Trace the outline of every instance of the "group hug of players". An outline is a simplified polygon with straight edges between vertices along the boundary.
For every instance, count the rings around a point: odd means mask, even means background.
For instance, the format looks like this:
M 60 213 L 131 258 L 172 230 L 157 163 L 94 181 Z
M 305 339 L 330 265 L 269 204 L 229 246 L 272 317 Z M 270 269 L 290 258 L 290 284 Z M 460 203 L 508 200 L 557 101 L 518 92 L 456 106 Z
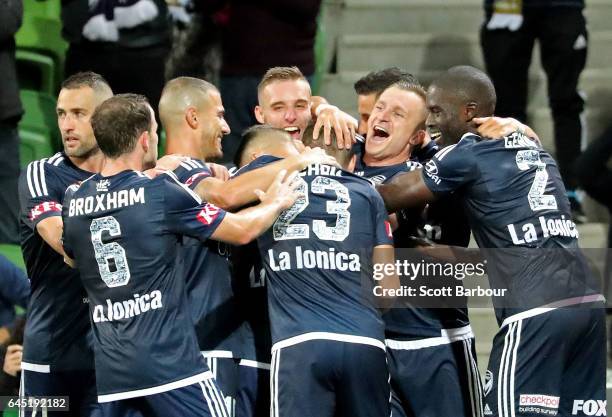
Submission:
M 19 180 L 22 248 L 32 286 L 25 331 L 21 391 L 27 397 L 69 396 L 71 416 L 368 416 L 472 416 L 605 415 L 605 326 L 602 294 L 591 283 L 587 263 L 578 250 L 577 237 L 558 169 L 532 130 L 514 120 L 493 118 L 496 94 L 487 75 L 471 67 L 451 67 L 425 90 L 413 76 L 394 68 L 371 73 L 357 83 L 360 123 L 320 97 L 312 97 L 309 84 L 297 68 L 270 68 L 259 85 L 255 115 L 260 124 L 244 132 L 231 177 L 221 166 L 205 162 L 221 156 L 221 139 L 229 132 L 219 91 L 206 81 L 184 76 L 167 82 L 158 107 L 168 155 L 159 159 L 156 113 L 144 97 L 133 94 L 114 94 L 104 79 L 95 73 L 79 73 L 63 81 L 56 112 L 65 150 L 29 164 Z M 363 266 L 394 262 L 394 247 L 409 247 L 414 236 L 431 244 L 467 247 L 472 232 L 479 247 L 509 249 L 503 256 L 491 250 L 488 272 L 491 288 L 507 288 L 505 300 L 493 300 L 499 328 L 483 384 L 476 364 L 475 343 L 466 308 L 379 308 L 381 303 L 363 295 Z M 379 283 L 388 290 L 399 287 L 398 275 L 389 272 Z M 354 143 L 356 128 L 366 139 Z M 34 416 L 41 410 L 21 410 Z

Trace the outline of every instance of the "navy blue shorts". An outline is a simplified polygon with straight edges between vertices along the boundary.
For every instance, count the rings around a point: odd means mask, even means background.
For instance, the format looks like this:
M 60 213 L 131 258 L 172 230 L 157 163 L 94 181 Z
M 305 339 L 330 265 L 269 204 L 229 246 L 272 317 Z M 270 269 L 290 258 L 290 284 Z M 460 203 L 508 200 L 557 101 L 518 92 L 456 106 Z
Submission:
M 481 417 L 483 412 L 483 392 L 479 372 L 477 367 L 474 340 L 470 329 L 469 336 L 455 341 L 446 337 L 424 339 L 404 342 L 387 341 L 387 351 L 391 380 L 393 417 L 437 417 L 441 416 L 466 417 Z
M 240 361 L 239 371 L 239 383 L 236 395 L 235 417 L 269 417 L 270 413 L 270 365 L 267 364 L 244 359 Z
M 168 417 L 172 416 L 189 417 L 230 417 L 223 399 L 223 395 L 217 386 L 213 378 L 209 378 L 198 383 L 156 394 L 105 403 L 109 407 L 105 412 L 105 417 L 135 417 L 139 416 L 152 417 Z
M 273 348 L 271 370 L 271 417 L 390 417 L 390 388 L 384 345 L 380 342 L 381 347 L 360 343 L 314 339 L 283 347 L 277 348 L 283 341 Z
M 583 305 L 579 307 L 566 307 L 534 315 L 528 313 L 539 313 L 533 310 L 506 319 L 495 337 L 485 380 L 485 415 L 503 417 L 536 416 L 605 416 L 606 384 L 606 349 L 605 318 L 603 306 Z
M 48 411 L 47 416 L 67 417 L 72 416 L 103 417 L 103 407 L 97 401 L 97 397 L 95 381 L 95 374 L 93 370 L 66 371 L 45 373 L 26 370 L 22 370 L 21 389 L 22 394 L 27 397 L 67 396 L 69 411 Z M 33 415 L 31 411 L 24 410 L 20 415 L 29 416 Z M 36 414 L 40 415 L 41 411 Z
M 230 417 L 235 416 L 236 401 L 236 397 L 239 384 L 239 359 L 223 357 L 206 357 L 207 365 L 211 371 L 219 389 L 224 395 L 224 402 L 229 413 Z

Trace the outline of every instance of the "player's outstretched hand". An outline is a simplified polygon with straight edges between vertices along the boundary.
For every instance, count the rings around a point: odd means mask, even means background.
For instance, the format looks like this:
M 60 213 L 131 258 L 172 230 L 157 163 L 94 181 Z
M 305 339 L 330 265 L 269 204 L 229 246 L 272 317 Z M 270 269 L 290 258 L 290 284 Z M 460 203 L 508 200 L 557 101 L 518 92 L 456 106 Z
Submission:
M 218 179 L 224 182 L 229 180 L 230 176 L 228 169 L 224 166 L 219 164 L 213 163 L 206 163 L 207 166 L 211 172 L 214 178 Z
M 337 143 L 339 149 L 348 149 L 353 145 L 358 124 L 356 119 L 350 115 L 342 111 L 338 107 L 327 104 L 321 104 L 316 108 L 317 117 L 313 132 L 313 139 L 317 140 L 320 134 L 321 129 L 323 129 L 324 138 L 324 142 L 327 146 L 331 144 L 331 130 L 333 129 L 336 135 Z
M 298 181 L 295 181 L 298 174 L 296 171 L 288 175 L 286 170 L 281 170 L 277 175 L 272 183 L 268 188 L 266 192 L 258 189 L 254 190 L 257 196 L 262 203 L 272 205 L 277 207 L 280 212 L 292 206 L 300 195 L 301 194 L 295 190 L 299 185 Z
M 315 148 L 305 147 L 304 151 L 300 155 L 302 162 L 302 169 L 310 165 L 315 164 L 322 164 L 331 165 L 339 167 L 341 166 L 333 156 L 329 155 L 321 148 Z
M 18 372 L 21 371 L 21 367 L 23 347 L 20 345 L 9 345 L 7 348 L 4 360 L 3 369 L 4 372 L 16 378 Z

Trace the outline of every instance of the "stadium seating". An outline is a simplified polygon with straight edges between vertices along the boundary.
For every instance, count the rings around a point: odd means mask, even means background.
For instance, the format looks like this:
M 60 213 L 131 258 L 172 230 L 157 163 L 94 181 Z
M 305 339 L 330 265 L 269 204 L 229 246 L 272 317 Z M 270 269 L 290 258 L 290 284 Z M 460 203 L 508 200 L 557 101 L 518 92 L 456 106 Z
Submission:
M 15 36 L 17 47 L 21 54 L 26 51 L 48 56 L 53 60 L 54 65 L 52 82 L 53 84 L 52 88 L 48 90 L 41 90 L 52 94 L 56 93 L 58 84 L 63 74 L 63 70 L 65 55 L 67 48 L 67 42 L 62 38 L 61 33 L 62 26 L 60 18 L 61 5 L 59 0 L 48 0 L 44 1 L 30 0 L 24 0 L 24 14 L 22 26 Z
M 29 162 L 47 157 L 55 153 L 48 136 L 45 132 L 26 129 L 19 129 L 20 141 L 20 160 L 22 168 L 27 166 Z
M 29 90 L 20 90 L 20 96 L 25 112 L 19 126 L 20 130 L 27 130 L 40 133 L 45 134 L 52 150 L 59 150 L 61 147 L 61 137 L 57 125 L 57 119 L 55 111 L 56 99 L 51 95 L 41 92 Z
M 32 50 L 18 49 L 16 53 L 17 69 L 19 85 L 21 89 L 25 89 L 44 92 L 50 95 L 55 94 L 58 82 L 56 64 L 54 60 L 51 56 Z
M 427 85 L 442 70 L 454 65 L 467 64 L 482 68 L 483 64 L 478 35 L 484 16 L 481 0 L 345 0 L 326 3 L 322 20 L 326 28 L 326 61 L 328 70 L 333 69 L 323 80 L 320 93 L 331 102 L 356 114 L 356 101 L 352 87 L 355 81 L 369 71 L 395 65 L 403 67 L 416 75 Z M 587 94 L 587 109 L 586 116 L 589 139 L 597 137 L 609 123 L 607 110 L 612 103 L 612 50 L 609 46 L 612 40 L 609 22 L 612 17 L 612 3 L 608 0 L 591 0 L 586 3 L 585 13 L 590 34 L 587 68 L 582 74 L 580 86 Z M 546 79 L 540 65 L 537 44 L 530 74 L 530 101 L 528 110 L 532 125 L 539 134 L 547 148 L 552 150 L 552 122 L 548 106 Z

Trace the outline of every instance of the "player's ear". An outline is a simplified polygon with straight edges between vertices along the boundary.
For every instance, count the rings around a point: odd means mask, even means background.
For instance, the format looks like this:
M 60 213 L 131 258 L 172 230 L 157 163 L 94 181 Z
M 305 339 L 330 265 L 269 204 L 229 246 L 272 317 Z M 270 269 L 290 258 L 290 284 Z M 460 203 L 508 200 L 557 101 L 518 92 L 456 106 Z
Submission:
M 197 129 L 199 125 L 199 121 L 197 113 L 197 110 L 193 107 L 189 107 L 185 112 L 184 116 L 187 123 L 190 127 L 192 129 Z
M 149 145 L 150 135 L 148 131 L 144 131 L 138 138 L 138 142 L 142 148 L 145 153 L 147 153 L 149 149 L 150 143 Z
M 422 146 L 425 140 L 427 134 L 425 130 L 424 129 L 420 129 L 408 139 L 411 146 L 413 148 L 417 147 L 417 148 Z
M 475 102 L 468 102 L 464 107 L 464 116 L 466 120 L 466 121 L 470 121 L 475 117 L 477 117 L 478 104 Z
M 254 108 L 254 114 L 257 121 L 262 124 L 265 124 L 262 107 L 258 105 Z

